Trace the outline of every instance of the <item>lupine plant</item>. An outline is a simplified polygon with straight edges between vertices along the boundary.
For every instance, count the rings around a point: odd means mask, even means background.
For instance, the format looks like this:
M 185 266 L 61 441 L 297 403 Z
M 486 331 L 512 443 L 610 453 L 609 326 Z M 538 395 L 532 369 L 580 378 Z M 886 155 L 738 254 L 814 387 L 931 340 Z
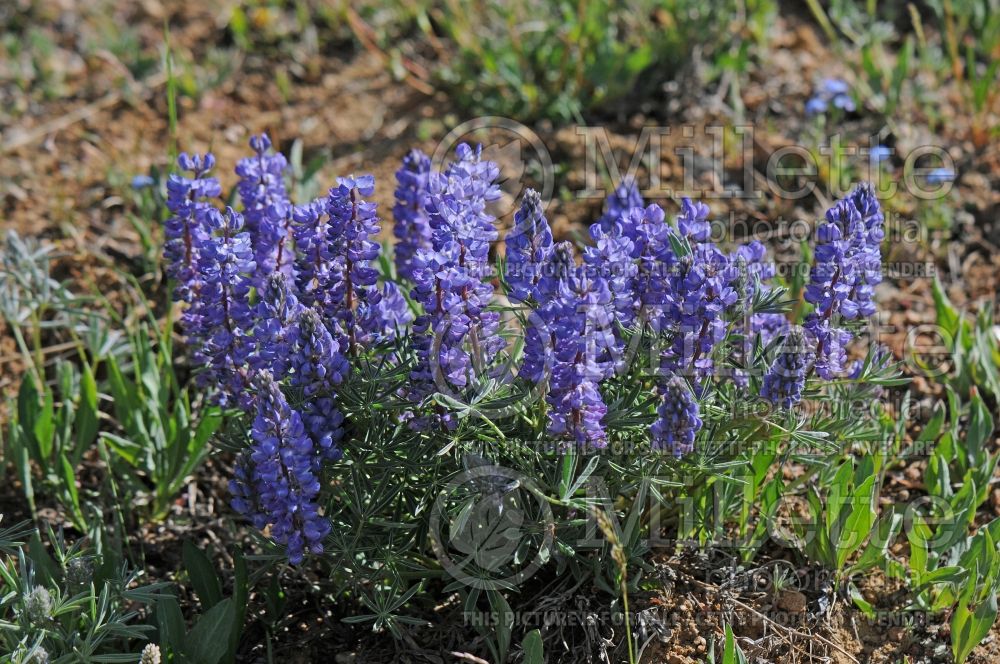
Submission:
M 707 541 L 718 524 L 732 523 L 759 547 L 759 528 L 747 527 L 759 492 L 773 496 L 765 474 L 779 454 L 822 442 L 832 448 L 859 435 L 855 413 L 811 417 L 798 412 L 803 402 L 838 399 L 895 384 L 894 369 L 877 353 L 854 365 L 848 362 L 852 342 L 875 309 L 872 290 L 879 280 L 883 216 L 872 188 L 861 184 L 818 223 L 815 257 L 800 306 L 790 307 L 763 245 L 755 241 L 727 246 L 713 237 L 707 204 L 684 199 L 675 220 L 626 182 L 612 194 L 585 247 L 554 239 L 539 195 L 526 191 L 503 242 L 491 205 L 499 196 L 499 169 L 475 147 L 462 144 L 440 172 L 418 150 L 408 153 L 397 175 L 394 232 L 398 240 L 391 264 L 375 239 L 380 227 L 371 175 L 342 176 L 326 197 L 295 204 L 283 183 L 285 163 L 262 135 L 250 141 L 254 155 L 237 168 L 243 210 L 221 208 L 212 155 L 181 155 L 170 188 L 166 259 L 191 357 L 214 401 L 244 410 L 231 487 L 233 509 L 268 534 L 276 552 L 293 564 L 322 560 L 336 595 L 349 589 L 369 611 L 350 618 L 397 634 L 415 619 L 404 614 L 431 580 L 450 576 L 467 606 L 508 607 L 502 591 L 516 588 L 526 559 L 589 577 L 615 597 L 640 582 L 649 540 L 669 531 L 682 540 Z M 605 512 L 616 559 L 630 570 L 627 581 L 600 563 L 612 551 L 585 517 Z M 505 660 L 512 642 L 509 625 L 487 640 L 496 660 Z M 469 556 L 462 566 L 448 565 L 456 550 Z M 522 541 L 503 539 L 513 527 Z

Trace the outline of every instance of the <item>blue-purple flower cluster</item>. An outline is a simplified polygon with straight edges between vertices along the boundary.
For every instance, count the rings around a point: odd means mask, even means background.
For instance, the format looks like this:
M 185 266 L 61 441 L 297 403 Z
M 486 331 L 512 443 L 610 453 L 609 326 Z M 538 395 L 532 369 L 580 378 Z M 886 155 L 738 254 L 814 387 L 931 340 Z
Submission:
M 703 425 L 699 404 L 727 380 L 746 392 L 751 345 L 769 349 L 777 336 L 785 339 L 760 385 L 760 397 L 786 409 L 799 402 L 811 371 L 826 379 L 844 374 L 854 323 L 874 314 L 873 289 L 879 282 L 883 217 L 873 190 L 863 185 L 835 205 L 818 228 L 814 263 L 804 297 L 813 306 L 800 329 L 778 313 L 756 313 L 752 303 L 770 295 L 775 271 L 762 244 L 753 240 L 726 253 L 713 240 L 708 205 L 685 198 L 673 222 L 659 205 L 646 205 L 633 182 L 625 182 L 608 198 L 603 215 L 590 227 L 591 243 L 579 252 L 570 242 L 555 242 L 539 194 L 528 189 L 504 238 L 503 274 L 495 278 L 492 251 L 499 234 L 491 205 L 501 197 L 498 166 L 470 145 L 459 145 L 454 160 L 438 172 L 423 152 L 410 151 L 398 172 L 394 211 L 396 282 L 379 272 L 379 225 L 372 176 L 342 177 L 326 196 L 298 206 L 288 201 L 285 160 L 264 135 L 251 140 L 252 155 L 237 166 L 243 212 L 215 207 L 222 190 L 210 174 L 213 156 L 182 155 L 178 163 L 190 176 L 171 176 L 168 183 L 167 272 L 175 280 L 175 298 L 187 304 L 181 320 L 205 382 L 215 387 L 217 401 L 254 413 L 250 445 L 242 455 L 232 485 L 234 507 L 285 545 L 292 562 L 321 549 L 329 528 L 319 504 L 324 462 L 337 459 L 347 423 L 337 407 L 337 394 L 357 363 L 376 355 L 408 370 L 410 379 L 398 392 L 410 427 L 427 431 L 453 431 L 461 421 L 442 403 L 473 402 L 481 386 L 497 384 L 502 355 L 515 347 L 502 337 L 500 310 L 515 304 L 524 340 L 517 380 L 545 398 L 538 401 L 548 434 L 567 445 L 592 450 L 609 442 L 607 394 L 613 379 L 640 381 L 655 397 L 655 418 L 648 433 L 652 447 L 678 456 L 690 452 Z M 639 340 L 651 364 L 638 374 L 625 361 L 630 344 Z
M 805 320 L 804 327 L 815 351 L 814 369 L 817 375 L 828 380 L 845 373 L 847 358 L 846 347 L 854 336 L 840 324 L 841 320 L 853 321 L 870 317 L 875 313 L 874 288 L 881 280 L 880 244 L 884 236 L 883 224 L 884 220 L 877 197 L 870 185 L 861 185 L 827 211 L 826 218 L 816 229 L 817 241 L 814 253 L 814 263 L 804 295 L 805 300 L 814 305 L 814 311 Z
M 423 205 L 430 226 L 430 246 L 417 250 L 411 263 L 413 285 L 411 296 L 424 309 L 413 325 L 419 362 L 410 375 L 413 380 L 410 398 L 417 402 L 436 392 L 447 394 L 462 392 L 490 373 L 491 367 L 505 344 L 499 333 L 499 312 L 489 309 L 495 292 L 491 283 L 490 248 L 498 233 L 489 205 L 500 197 L 498 165 L 482 158 L 481 149 L 462 144 L 457 148 L 455 161 L 449 164 L 443 173 L 431 173 Z M 456 421 L 447 414 L 438 419 L 447 428 L 453 427 Z M 418 417 L 413 423 L 418 426 L 427 420 Z
M 807 102 L 805 107 L 808 114 L 813 115 L 825 113 L 831 105 L 835 108 L 847 112 L 852 112 L 856 110 L 856 104 L 850 94 L 850 87 L 844 80 L 833 78 L 823 79 L 821 85 Z
M 817 225 L 814 261 L 803 298 L 814 307 L 806 317 L 801 329 L 773 326 L 769 320 L 760 322 L 771 327 L 766 333 L 771 337 L 782 332 L 787 332 L 785 344 L 764 382 L 761 395 L 776 405 L 788 408 L 800 401 L 805 378 L 811 373 L 828 380 L 849 375 L 852 369 L 848 364 L 847 347 L 855 337 L 850 325 L 871 317 L 875 313 L 874 288 L 882 279 L 880 246 L 884 236 L 884 217 L 874 191 L 870 185 L 862 184 L 828 210 L 825 219 Z
M 696 435 L 703 423 L 699 415 L 699 407 L 687 383 L 680 376 L 674 376 L 663 385 L 660 391 L 660 400 L 657 409 L 658 418 L 651 428 L 651 435 L 654 448 L 669 451 L 678 456 L 688 453 L 693 450 Z
M 181 155 L 177 165 L 190 175 L 172 175 L 168 182 L 168 206 L 172 214 L 166 225 L 166 270 L 175 283 L 174 298 L 186 303 L 181 322 L 196 364 L 204 367 L 199 376 L 220 404 L 255 413 L 249 448 L 241 455 L 233 485 L 234 507 L 260 527 L 270 525 L 273 538 L 287 547 L 289 559 L 297 563 L 307 551 L 318 552 L 329 529 L 317 502 L 324 461 L 338 458 L 344 420 L 336 405 L 336 391 L 350 371 L 350 359 L 364 346 L 390 338 L 413 317 L 397 286 L 387 282 L 380 287 L 378 271 L 372 266 L 381 249 L 375 238 L 379 231 L 375 205 L 366 199 L 373 193 L 374 181 L 371 176 L 341 178 L 327 196 L 297 207 L 289 201 L 285 181 L 287 162 L 281 154 L 271 152 L 271 140 L 263 134 L 249 140 L 253 155 L 240 161 L 236 168 L 242 212 L 215 206 L 222 187 L 209 174 L 215 163 L 213 155 Z M 291 408 L 285 394 L 294 394 L 303 405 Z
M 788 329 L 786 336 L 776 360 L 764 378 L 761 390 L 762 397 L 784 408 L 790 408 L 801 400 L 806 379 L 809 357 L 803 333 L 797 326 Z
M 321 488 L 318 465 L 319 456 L 314 441 L 307 432 L 300 413 L 290 407 L 280 387 L 268 371 L 262 371 L 255 376 L 256 412 L 250 434 L 252 442 L 249 452 L 240 459 L 234 479 L 230 483 L 234 509 L 252 520 L 257 528 L 271 527 L 271 536 L 286 547 L 290 563 L 297 564 L 302 561 L 305 552 L 322 553 L 322 540 L 330 529 L 330 523 L 320 513 L 317 499 Z

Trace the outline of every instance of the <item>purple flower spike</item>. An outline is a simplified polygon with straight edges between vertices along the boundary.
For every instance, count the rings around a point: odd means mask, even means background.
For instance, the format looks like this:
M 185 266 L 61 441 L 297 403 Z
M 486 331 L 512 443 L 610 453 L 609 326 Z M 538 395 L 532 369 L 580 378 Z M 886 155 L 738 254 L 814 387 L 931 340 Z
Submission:
M 330 531 L 329 521 L 320 514 L 317 500 L 320 489 L 320 482 L 315 472 L 315 459 L 317 452 L 298 412 L 292 410 L 270 372 L 261 372 L 254 383 L 258 393 L 255 418 L 251 430 L 252 445 L 240 459 L 236 476 L 230 483 L 233 509 L 251 519 L 257 528 L 271 527 L 271 535 L 276 542 L 285 546 L 290 564 L 301 564 L 306 552 L 318 554 L 323 552 L 322 540 Z
M 494 218 L 486 208 L 501 195 L 496 180 L 500 172 L 495 163 L 482 160 L 481 146 L 474 150 L 463 143 L 457 150 L 458 160 L 450 164 L 444 175 L 432 178 L 431 191 L 426 200 L 432 232 L 431 248 L 418 251 L 414 260 L 412 297 L 424 307 L 424 313 L 415 320 L 413 328 L 418 355 L 418 365 L 412 373 L 411 400 L 419 401 L 432 392 L 466 388 L 490 372 L 490 367 L 506 344 L 499 334 L 499 312 L 486 310 L 493 298 L 493 285 L 484 279 L 493 276 L 489 261 L 490 243 L 498 237 Z M 423 426 L 423 420 L 416 419 L 413 426 Z
M 199 248 L 211 232 L 208 225 L 207 215 L 214 207 L 205 199 L 215 199 L 221 195 L 221 186 L 216 178 L 206 176 L 216 161 L 210 153 L 205 156 L 182 154 L 177 158 L 180 169 L 191 172 L 191 177 L 184 177 L 172 174 L 168 177 L 166 204 L 172 215 L 165 223 L 165 236 L 164 255 L 167 275 L 175 280 L 174 301 L 191 302 L 198 291 L 200 281 L 199 268 Z
M 801 400 L 805 382 L 807 369 L 812 358 L 802 330 L 797 327 L 791 327 L 774 363 L 764 378 L 761 390 L 761 397 L 783 408 L 790 408 Z
M 534 189 L 527 189 L 523 197 L 521 205 L 515 216 L 514 226 L 506 236 L 506 280 L 511 289 L 510 298 L 517 302 L 540 302 L 542 298 L 538 286 L 544 275 L 545 268 L 551 259 L 553 243 L 552 234 L 547 221 L 542 211 L 540 195 Z
M 289 362 L 292 349 L 298 341 L 298 320 L 303 308 L 289 284 L 287 276 L 280 272 L 275 272 L 268 277 L 254 313 L 256 321 L 253 333 L 256 348 L 249 358 L 250 366 L 256 370 L 269 370 L 276 379 L 280 380 L 289 374 L 290 366 Z
M 400 279 L 413 280 L 413 264 L 417 251 L 431 247 L 431 229 L 428 215 L 425 206 L 425 199 L 429 190 L 431 174 L 431 163 L 429 157 L 415 148 L 404 157 L 402 167 L 396 172 L 397 186 L 395 192 L 395 204 L 393 208 L 394 224 L 393 232 L 398 241 L 395 246 L 394 260 Z
M 874 288 L 882 279 L 880 245 L 884 236 L 883 217 L 879 203 L 870 185 L 862 184 L 826 212 L 826 220 L 817 227 L 817 243 L 814 254 L 815 260 L 803 297 L 816 308 L 804 323 L 806 334 L 816 342 L 816 374 L 828 379 L 843 372 L 846 359 L 846 345 L 851 341 L 851 333 L 837 327 L 839 317 L 848 320 L 867 318 L 875 313 Z
M 673 376 L 659 389 L 660 403 L 657 409 L 658 418 L 651 427 L 652 445 L 656 449 L 669 451 L 678 457 L 693 451 L 695 438 L 703 423 L 699 415 L 699 408 L 689 387 L 684 379 L 678 376 Z
M 290 244 L 291 218 L 292 209 L 283 179 L 289 163 L 281 153 L 269 154 L 272 144 L 267 134 L 251 137 L 249 144 L 255 155 L 240 160 L 236 168 L 236 174 L 240 177 L 237 187 L 243 204 L 247 230 L 251 237 L 257 269 L 256 282 L 261 286 L 269 274 L 278 269 L 290 274 L 293 255 Z
M 368 298 L 359 309 L 359 318 L 365 337 L 374 342 L 380 342 L 394 339 L 407 328 L 409 324 L 413 322 L 414 316 L 406 299 L 396 284 L 387 281 L 380 290 L 370 291 Z
M 356 353 L 363 340 L 357 310 L 368 297 L 376 284 L 378 276 L 377 270 L 371 267 L 371 262 L 379 257 L 381 246 L 374 239 L 380 230 L 375 204 L 364 200 L 362 196 L 371 196 L 374 190 L 374 178 L 370 175 L 356 177 L 338 178 L 338 187 L 331 189 L 328 200 L 330 253 L 336 258 L 329 280 L 328 304 L 323 313 L 332 320 L 338 339 L 350 355 Z
M 194 360 L 207 366 L 199 378 L 202 383 L 218 387 L 217 399 L 224 404 L 237 403 L 243 398 L 247 383 L 247 373 L 244 364 L 251 349 L 248 335 L 254 323 L 248 299 L 255 267 L 249 235 L 243 229 L 243 217 L 231 208 L 227 208 L 224 214 L 212 208 L 205 216 L 212 234 L 201 239 L 197 246 L 199 258 L 199 272 L 202 280 L 197 300 L 191 303 L 197 325 L 188 331 L 189 335 L 198 342 Z
M 617 343 L 613 332 L 614 307 L 611 293 L 605 280 L 589 276 L 585 267 L 572 270 L 569 277 L 560 282 L 558 294 L 551 304 L 548 325 L 554 341 L 550 390 L 546 398 L 549 408 L 548 433 L 571 440 L 583 448 L 604 448 L 608 443 L 602 421 L 607 411 L 597 385 L 615 371 L 614 357 Z

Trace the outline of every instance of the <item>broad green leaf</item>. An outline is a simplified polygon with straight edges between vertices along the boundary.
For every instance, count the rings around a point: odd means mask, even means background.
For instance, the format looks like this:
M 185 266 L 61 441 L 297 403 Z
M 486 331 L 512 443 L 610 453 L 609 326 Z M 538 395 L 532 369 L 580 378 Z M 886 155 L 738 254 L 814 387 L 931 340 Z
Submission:
M 543 641 L 539 630 L 535 629 L 526 634 L 522 642 L 522 648 L 524 652 L 523 664 L 544 664 L 545 661 L 544 656 Z
M 71 501 L 70 507 L 74 515 L 81 524 L 85 522 L 80 508 L 78 491 L 76 485 L 75 473 L 73 466 L 66 454 L 62 453 L 59 458 L 61 477 L 61 481 Z
M 512 630 L 515 616 L 509 604 L 501 592 L 491 589 L 487 594 L 491 610 L 497 618 L 495 629 L 497 653 L 499 661 L 506 661 L 511 641 Z
M 201 616 L 187 636 L 184 651 L 186 655 L 198 664 L 219 664 L 228 652 L 232 630 L 237 629 L 235 616 L 236 612 L 232 598 L 228 598 L 216 604 Z
M 75 446 L 73 454 L 74 460 L 78 462 L 84 451 L 95 441 L 98 428 L 98 392 L 96 382 L 89 365 L 84 362 L 80 380 L 80 392 L 75 421 Z
M 975 585 L 970 585 L 959 601 L 951 618 L 952 649 L 957 664 L 963 664 L 976 646 L 987 636 L 997 616 L 998 610 L 996 594 L 990 594 L 982 601 L 976 605 L 970 604 Z
M 724 630 L 724 647 L 722 660 L 723 664 L 746 664 L 747 660 L 745 655 L 735 640 L 735 636 L 730 625 L 726 624 Z
M 189 540 L 184 540 L 182 555 L 184 566 L 190 577 L 196 593 L 205 609 L 210 609 L 216 606 L 222 599 L 222 584 L 211 562 L 206 554 Z
M 186 635 L 186 628 L 182 612 L 176 599 L 172 597 L 167 597 L 156 602 L 155 613 L 159 634 L 159 641 L 161 648 L 168 649 L 171 654 L 180 652 L 183 647 Z
M 38 460 L 46 470 L 52 458 L 53 443 L 56 427 L 54 416 L 54 396 L 51 390 L 46 387 L 42 405 L 36 414 L 36 419 L 32 424 L 32 431 L 38 446 L 39 456 Z
M 851 500 L 851 507 L 850 512 L 844 521 L 838 544 L 836 566 L 838 570 L 843 568 L 848 558 L 863 545 L 869 535 L 876 518 L 876 513 L 874 504 L 876 488 L 875 484 L 876 476 L 872 475 L 856 488 Z
M 924 427 L 917 439 L 918 442 L 931 442 L 937 439 L 944 423 L 945 415 L 945 411 L 941 402 L 936 402 L 933 414 L 930 420 Z
M 928 571 L 929 547 L 933 534 L 923 517 L 919 515 L 914 515 L 912 525 L 906 532 L 910 547 L 910 566 L 915 578 L 915 582 L 918 586 L 922 581 L 923 575 Z
M 875 613 L 871 603 L 864 599 L 861 593 L 855 584 L 853 582 L 849 584 L 848 589 L 849 594 L 854 604 L 867 618 L 872 619 L 875 617 Z
M 994 429 L 994 419 L 976 389 L 973 393 L 969 407 L 970 411 L 968 429 L 966 437 L 967 455 L 969 466 L 975 466 L 981 463 L 985 445 Z
M 944 289 L 937 274 L 935 274 L 932 284 L 932 297 L 934 302 L 936 313 L 936 322 L 950 334 L 953 338 L 958 334 L 961 317 L 957 309 L 953 306 Z
M 948 566 L 939 568 L 922 576 L 920 583 L 914 585 L 914 589 L 917 590 L 937 584 L 947 583 L 957 585 L 966 578 L 968 572 L 962 568 L 957 566 Z
M 140 455 L 144 452 L 143 448 L 140 444 L 111 433 L 101 432 L 100 439 L 106 443 L 110 449 L 132 466 L 139 467 Z
M 873 533 L 864 551 L 856 562 L 851 566 L 851 570 L 855 572 L 873 568 L 885 561 L 888 555 L 888 550 L 898 534 L 903 522 L 903 515 L 891 511 L 883 514 L 879 520 Z

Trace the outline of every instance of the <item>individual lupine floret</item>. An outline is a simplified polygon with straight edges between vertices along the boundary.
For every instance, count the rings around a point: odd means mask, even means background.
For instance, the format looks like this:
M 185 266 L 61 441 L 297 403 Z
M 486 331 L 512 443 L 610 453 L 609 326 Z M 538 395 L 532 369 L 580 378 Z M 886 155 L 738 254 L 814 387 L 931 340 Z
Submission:
M 253 442 L 239 462 L 236 476 L 230 484 L 233 509 L 249 517 L 258 529 L 270 526 L 271 538 L 286 547 L 289 560 L 293 565 L 301 563 L 307 550 L 315 554 L 322 553 L 322 541 L 331 528 L 328 520 L 320 514 L 317 502 L 320 486 L 315 470 L 316 451 L 299 413 L 291 408 L 269 372 L 261 372 L 256 379 L 256 414 L 250 433 Z
M 682 210 L 677 219 L 677 225 L 680 235 L 694 242 L 702 243 L 711 241 L 711 225 L 708 219 L 710 210 L 707 204 L 699 201 L 693 201 L 685 196 L 682 200 Z
M 257 267 L 256 282 L 261 285 L 267 276 L 278 269 L 291 275 L 291 264 L 294 257 L 290 239 L 292 205 L 289 201 L 284 179 L 288 164 L 286 158 L 280 152 L 270 153 L 272 143 L 267 133 L 250 137 L 249 144 L 255 155 L 239 160 L 235 170 L 239 178 L 237 188 L 244 207 L 243 211 L 247 230 L 250 235 Z
M 761 397 L 783 408 L 790 408 L 801 400 L 811 356 L 802 329 L 791 326 L 774 363 L 764 378 L 761 390 Z
M 413 279 L 413 262 L 418 250 L 431 248 L 431 230 L 429 216 L 425 207 L 425 199 L 428 194 L 432 169 L 429 157 L 419 150 L 413 149 L 404 157 L 401 168 L 396 172 L 397 186 L 395 192 L 395 204 L 393 208 L 394 224 L 393 231 L 397 241 L 394 250 L 394 260 L 399 278 L 409 280 Z
M 361 198 L 371 196 L 374 192 L 374 179 L 370 174 L 357 177 L 338 178 L 338 186 L 331 189 L 328 201 L 329 225 L 329 235 L 331 242 L 331 253 L 335 256 L 336 263 L 330 283 L 330 303 L 324 313 L 335 321 L 334 328 L 348 354 L 356 353 L 360 342 L 365 341 L 359 338 L 361 330 L 357 317 L 357 308 L 377 283 L 378 271 L 371 267 L 371 261 L 377 259 L 381 247 L 374 239 L 380 230 L 375 204 Z
M 742 258 L 746 264 L 748 279 L 748 294 L 752 295 L 755 289 L 765 286 L 767 282 L 775 276 L 776 271 L 774 263 L 767 260 L 767 254 L 766 247 L 759 241 L 753 240 L 739 246 L 736 251 L 736 257 Z
M 534 189 L 527 189 L 523 195 L 521 205 L 515 215 L 513 228 L 506 234 L 505 273 L 506 281 L 510 289 L 509 298 L 516 302 L 539 302 L 542 297 L 537 288 L 544 275 L 544 271 L 551 259 L 553 243 L 553 237 L 547 221 L 543 213 L 540 195 Z
M 616 343 L 612 330 L 614 315 L 612 297 L 606 282 L 600 278 L 590 278 L 585 268 L 577 268 L 561 283 L 550 323 L 554 340 L 552 373 L 549 392 L 546 399 L 550 407 L 548 413 L 548 432 L 553 435 L 570 439 L 578 445 L 590 448 L 602 448 L 608 443 L 602 421 L 607 411 L 598 387 L 599 382 L 614 372 L 613 353 Z
M 685 380 L 679 376 L 672 376 L 658 390 L 660 400 L 657 410 L 657 419 L 651 427 L 652 445 L 654 449 L 666 450 L 678 457 L 693 451 L 696 434 L 703 426 L 698 404 Z
M 167 180 L 167 197 L 166 204 L 172 215 L 165 223 L 164 255 L 167 275 L 175 281 L 174 301 L 190 302 L 197 293 L 199 280 L 199 246 L 210 233 L 206 216 L 214 206 L 205 199 L 213 199 L 221 196 L 221 188 L 217 178 L 207 176 L 215 164 L 215 157 L 210 153 L 204 155 L 181 153 L 177 162 L 180 169 L 191 173 L 191 177 L 183 177 L 172 173 Z
M 603 230 L 608 232 L 621 216 L 633 208 L 643 208 L 644 202 L 639 188 L 633 178 L 624 178 L 610 195 L 606 198 L 603 213 L 596 223 Z
M 201 282 L 198 299 L 190 305 L 197 313 L 198 328 L 187 331 L 197 342 L 195 357 L 206 365 L 206 370 L 199 378 L 203 383 L 218 387 L 217 397 L 222 404 L 231 405 L 244 394 L 247 382 L 245 363 L 251 348 L 247 338 L 254 323 L 248 299 L 255 267 L 249 235 L 243 230 L 243 220 L 240 214 L 227 207 L 225 214 L 213 209 L 205 216 L 212 234 L 200 240 L 198 247 Z

